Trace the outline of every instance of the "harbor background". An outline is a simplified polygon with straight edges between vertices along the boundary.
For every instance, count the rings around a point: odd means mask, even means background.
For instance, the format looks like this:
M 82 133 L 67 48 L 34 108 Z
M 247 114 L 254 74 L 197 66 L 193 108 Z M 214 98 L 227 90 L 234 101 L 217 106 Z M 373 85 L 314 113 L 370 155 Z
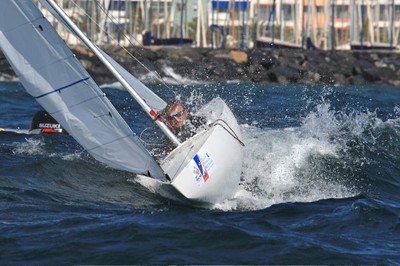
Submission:
M 233 48 L 249 49 L 257 47 L 287 47 L 307 49 L 338 50 L 361 49 L 397 49 L 400 29 L 400 0 L 235 0 L 82 0 L 57 1 L 78 26 L 86 32 L 90 39 L 98 44 L 110 44 L 124 46 L 143 44 L 149 46 L 162 44 L 189 45 L 194 47 Z M 64 31 L 63 36 L 67 43 L 76 44 L 76 38 Z M 44 14 L 57 28 L 58 24 L 45 9 Z
M 398 47 L 400 23 L 400 0 L 359 1 L 351 0 L 293 0 L 213 1 L 183 0 L 123 0 L 80 0 L 68 1 L 58 0 L 58 2 L 79 26 L 86 32 L 87 36 L 136 76 L 142 77 L 150 70 L 164 79 L 176 79 L 175 75 L 191 81 L 224 82 L 229 81 L 284 84 L 362 85 L 366 84 L 377 85 L 400 86 L 400 64 Z M 97 58 L 86 49 L 59 23 L 53 18 L 49 12 L 42 8 L 44 14 L 58 31 L 97 82 L 104 83 L 112 82 L 113 78 Z M 14 78 L 14 74 L 0 50 L 0 69 L 1 77 L 6 80 Z

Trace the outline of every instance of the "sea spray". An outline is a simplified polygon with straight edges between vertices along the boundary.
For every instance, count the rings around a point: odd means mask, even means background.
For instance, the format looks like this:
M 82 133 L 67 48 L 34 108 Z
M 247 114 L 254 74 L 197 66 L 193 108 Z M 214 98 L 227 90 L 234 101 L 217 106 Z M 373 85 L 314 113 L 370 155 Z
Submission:
M 242 126 L 244 137 L 246 144 L 243 169 L 243 182 L 241 188 L 236 197 L 237 206 L 233 206 L 230 200 L 230 207 L 242 209 L 260 209 L 275 204 L 287 202 L 308 202 L 331 198 L 343 198 L 357 195 L 360 191 L 344 177 L 352 173 L 346 173 L 346 164 L 342 153 L 346 148 L 346 142 L 339 138 L 341 127 L 336 117 L 336 112 L 330 109 L 330 103 L 325 103 L 316 106 L 315 111 L 310 112 L 302 121 L 301 126 L 277 129 L 262 129 L 252 126 Z
M 15 142 L 14 141 L 13 145 L 15 148 L 13 150 L 13 154 L 17 154 L 34 155 L 43 155 L 45 150 L 44 147 L 45 143 L 41 140 L 36 138 L 25 138 L 26 142 L 19 143 Z
M 398 107 L 395 105 L 391 118 L 385 121 L 380 118 L 377 110 L 371 111 L 366 107 L 351 108 L 347 106 L 337 109 L 330 104 L 338 96 L 333 94 L 333 90 L 328 88 L 324 90 L 318 101 L 312 101 L 310 96 L 306 99 L 308 112 L 301 120 L 300 126 L 275 129 L 269 128 L 257 128 L 257 120 L 250 125 L 241 125 L 246 145 L 242 175 L 242 184 L 234 200 L 230 200 L 216 206 L 216 208 L 225 209 L 254 210 L 285 202 L 309 202 L 332 198 L 342 198 L 351 197 L 371 191 L 371 180 L 364 173 L 371 164 L 375 164 L 368 153 L 374 152 L 378 149 L 382 155 L 384 152 L 380 145 L 398 152 L 399 136 Z M 382 135 L 387 135 L 391 136 L 379 142 Z

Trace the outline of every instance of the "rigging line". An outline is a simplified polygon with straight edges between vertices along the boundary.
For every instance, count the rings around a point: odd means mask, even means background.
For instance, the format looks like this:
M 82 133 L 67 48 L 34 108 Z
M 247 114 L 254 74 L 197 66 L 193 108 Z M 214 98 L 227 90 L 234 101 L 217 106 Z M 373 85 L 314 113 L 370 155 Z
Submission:
M 156 79 L 172 92 L 173 92 L 175 97 L 177 96 L 177 93 L 170 87 L 165 82 L 157 71 L 152 71 L 142 62 L 129 51 L 124 47 L 120 46 L 129 56 L 137 61 L 143 68 L 156 77 Z M 132 42 L 131 42 L 130 38 L 134 39 L 141 49 L 147 49 L 131 34 L 130 33 L 128 37 L 118 26 L 117 30 L 129 43 L 133 48 L 134 46 Z M 116 18 L 111 15 L 104 7 L 98 0 L 94 0 L 97 5 L 110 20 L 114 23 L 116 23 Z M 114 41 L 113 37 L 108 35 L 108 34 L 103 27 L 103 32 L 110 38 Z M 90 20 L 91 19 L 98 27 L 102 28 L 93 20 L 94 19 L 88 15 L 90 14 L 87 14 Z M 138 52 L 139 54 L 140 56 L 140 52 Z
M 234 138 L 244 147 L 245 145 L 239 138 L 235 131 L 233 130 L 225 120 L 221 119 L 217 119 L 217 120 L 210 124 L 210 128 L 212 126 L 219 125 L 225 130 Z M 229 130 L 223 125 L 224 123 L 229 129 Z
M 157 143 L 147 142 L 142 138 L 142 136 L 145 132 L 147 130 L 152 128 L 145 128 L 137 137 L 146 147 L 146 145 L 149 146 L 155 146 L 164 147 L 165 145 L 161 143 Z
M 120 46 L 128 55 L 139 63 L 144 69 L 150 73 L 162 84 L 173 93 L 175 97 L 177 96 L 177 92 L 174 90 L 165 82 L 157 71 L 152 71 L 142 62 L 128 50 L 124 47 Z M 95 23 L 97 27 L 103 31 L 111 40 L 115 41 L 115 39 L 107 33 L 107 31 L 98 24 L 89 14 L 74 1 L 71 2 L 82 12 L 94 23 Z M 117 21 L 116 18 L 111 15 L 103 6 L 98 0 L 93 0 L 96 4 L 107 17 L 109 19 L 114 23 L 118 22 Z M 117 30 L 129 43 L 133 48 L 134 46 L 135 45 L 131 42 L 130 38 L 134 39 L 139 46 L 143 49 L 147 49 L 138 41 L 137 41 L 135 37 L 130 34 L 129 35 L 131 36 L 128 36 L 122 31 L 118 28 Z M 181 84 L 179 80 L 180 85 L 184 85 L 182 84 Z M 139 54 L 140 56 L 140 51 Z

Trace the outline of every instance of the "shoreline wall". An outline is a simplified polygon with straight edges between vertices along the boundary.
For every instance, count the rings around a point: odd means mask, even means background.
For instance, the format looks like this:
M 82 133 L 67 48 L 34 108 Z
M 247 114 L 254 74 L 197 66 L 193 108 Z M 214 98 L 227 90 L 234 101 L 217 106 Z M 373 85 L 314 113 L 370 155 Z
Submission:
M 400 87 L 400 54 L 396 52 L 367 50 L 361 51 L 322 51 L 282 49 L 267 49 L 238 50 L 180 47 L 139 47 L 127 48 L 128 52 L 121 47 L 101 47 L 124 67 L 139 76 L 145 75 L 149 72 L 141 65 L 145 65 L 150 71 L 155 71 L 162 77 L 168 77 L 172 74 L 165 70 L 171 67 L 175 73 L 186 79 L 197 81 L 220 82 L 230 81 L 264 83 L 281 84 L 295 83 L 302 84 L 351 85 L 380 85 Z M 81 62 L 92 76 L 99 83 L 106 83 L 115 80 L 109 71 L 103 66 L 99 60 L 84 48 L 80 46 L 74 48 L 73 51 Z M 0 75 L 5 79 L 14 77 L 15 75 L 0 50 Z M 138 58 L 141 63 L 131 57 L 129 53 Z

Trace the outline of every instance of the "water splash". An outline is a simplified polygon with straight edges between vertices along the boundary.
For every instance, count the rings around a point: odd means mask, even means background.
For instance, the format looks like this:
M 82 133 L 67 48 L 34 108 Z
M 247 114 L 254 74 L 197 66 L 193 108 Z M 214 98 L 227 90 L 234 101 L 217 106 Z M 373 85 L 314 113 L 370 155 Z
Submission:
M 186 84 L 204 84 L 203 80 L 202 82 L 183 77 L 179 74 L 175 72 L 173 68 L 168 66 L 164 66 L 162 70 L 166 75 L 167 76 L 163 78 L 164 82 L 168 83 L 169 84 L 179 85 Z
M 100 89 L 111 89 L 126 90 L 119 81 L 113 81 L 115 82 L 106 83 L 99 85 Z
M 59 158 L 65 161 L 71 161 L 83 159 L 83 154 L 87 154 L 82 150 L 72 150 L 65 151 L 59 149 L 65 148 L 65 146 L 60 147 L 52 145 L 44 140 L 43 138 L 38 139 L 38 138 L 33 137 L 31 138 L 25 138 L 25 142 L 15 142 L 10 145 L 13 147 L 12 152 L 15 155 L 41 156 L 52 158 Z
M 377 140 L 380 130 L 387 127 L 397 132 L 393 134 L 400 138 L 399 118 L 395 118 L 384 121 L 378 117 L 377 111 L 342 110 L 336 111 L 326 98 L 302 119 L 300 127 L 290 127 L 278 129 L 263 129 L 248 125 L 241 125 L 246 145 L 242 175 L 243 181 L 235 198 L 214 206 L 223 210 L 252 210 L 265 208 L 272 205 L 287 202 L 311 202 L 324 199 L 353 197 L 365 191 L 360 173 L 368 165 L 372 163 L 370 156 L 366 155 L 367 149 L 373 149 L 381 145 Z
M 39 139 L 29 138 L 25 138 L 26 142 L 22 143 L 13 143 L 13 144 L 16 148 L 13 149 L 13 154 L 17 154 L 34 155 L 40 155 L 44 154 L 44 142 Z

